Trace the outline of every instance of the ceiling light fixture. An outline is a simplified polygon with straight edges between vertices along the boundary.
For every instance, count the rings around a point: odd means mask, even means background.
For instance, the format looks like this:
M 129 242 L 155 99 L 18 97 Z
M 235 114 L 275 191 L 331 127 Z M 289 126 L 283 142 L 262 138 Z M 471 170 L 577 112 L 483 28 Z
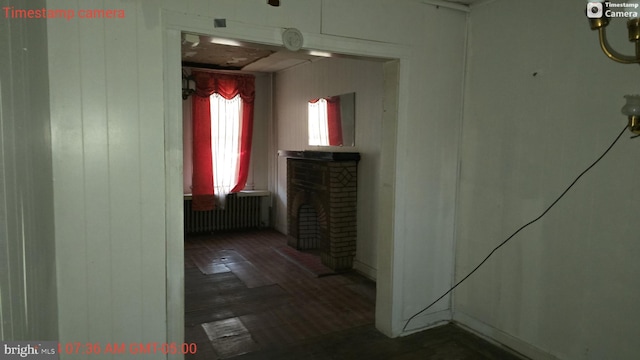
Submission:
M 210 37 L 209 42 L 212 43 L 220 45 L 237 46 L 242 46 L 242 43 L 238 41 L 229 39 L 220 38 L 214 37 Z
M 310 50 L 309 53 L 309 55 L 321 57 L 332 57 L 332 54 L 328 52 L 314 50 Z
M 614 61 L 625 64 L 640 64 L 640 7 L 638 2 L 623 2 L 617 3 L 600 1 L 588 1 L 586 5 L 586 15 L 589 21 L 591 29 L 598 31 L 600 47 L 608 58 Z M 609 24 L 611 18 L 627 18 L 628 39 L 635 44 L 635 55 L 625 55 L 618 52 L 612 48 L 607 39 L 606 34 L 606 28 Z M 640 95 L 625 95 L 627 102 L 622 109 L 622 113 L 628 116 L 629 124 L 629 130 L 636 134 L 640 134 Z

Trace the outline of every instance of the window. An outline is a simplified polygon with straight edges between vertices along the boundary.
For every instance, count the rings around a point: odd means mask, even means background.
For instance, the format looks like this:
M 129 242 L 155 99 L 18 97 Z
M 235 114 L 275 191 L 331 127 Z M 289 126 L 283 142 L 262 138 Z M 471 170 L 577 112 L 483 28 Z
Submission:
M 238 94 L 233 98 L 228 100 L 216 93 L 210 96 L 211 128 L 211 143 L 214 192 L 219 203 L 224 203 L 224 199 L 236 185 L 238 181 L 238 170 L 240 150 L 240 134 L 242 118 L 242 100 Z
M 308 103 L 308 123 L 309 145 L 316 146 L 342 146 L 343 142 L 341 112 L 341 102 L 339 96 L 335 96 L 311 100 Z
M 329 132 L 327 116 L 327 103 L 326 99 L 320 99 L 316 101 L 308 103 L 308 114 L 309 118 L 308 123 L 309 145 L 316 146 L 325 146 L 329 145 Z
M 193 166 L 192 183 L 193 210 L 200 211 L 212 210 L 217 206 L 224 206 L 224 200 L 229 193 L 237 192 L 243 189 L 248 177 L 252 138 L 253 118 L 253 106 L 255 94 L 255 78 L 250 75 L 236 75 L 194 71 L 192 74 L 197 84 L 192 103 L 193 125 L 192 130 L 193 134 L 192 159 Z

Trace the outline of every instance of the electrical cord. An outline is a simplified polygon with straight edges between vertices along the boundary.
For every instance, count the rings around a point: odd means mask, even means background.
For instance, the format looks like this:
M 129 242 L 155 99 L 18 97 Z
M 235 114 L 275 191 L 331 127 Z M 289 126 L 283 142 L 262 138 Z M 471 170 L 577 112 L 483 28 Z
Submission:
M 404 332 L 411 321 L 416 317 L 430 308 L 443 298 L 449 294 L 474 273 L 499 249 L 508 242 L 520 232 L 526 228 L 539 220 L 574 186 L 580 178 L 590 170 L 611 150 L 626 130 L 628 126 L 625 126 L 620 133 L 611 144 L 594 162 L 578 175 L 568 187 L 538 216 L 519 228 L 490 252 L 476 267 L 463 278 L 457 282 L 448 290 L 434 301 L 424 308 L 409 318 L 406 322 L 402 330 Z

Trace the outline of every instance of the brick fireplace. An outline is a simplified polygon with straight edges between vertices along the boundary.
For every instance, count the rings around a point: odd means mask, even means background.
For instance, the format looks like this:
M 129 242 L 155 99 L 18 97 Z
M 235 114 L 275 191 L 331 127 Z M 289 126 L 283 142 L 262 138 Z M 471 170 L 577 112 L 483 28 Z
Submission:
M 356 250 L 357 228 L 357 164 L 360 158 L 359 153 L 306 151 L 279 151 L 280 156 L 287 157 L 287 212 L 289 245 L 300 250 L 319 249 L 322 264 L 336 271 L 347 270 L 352 268 Z

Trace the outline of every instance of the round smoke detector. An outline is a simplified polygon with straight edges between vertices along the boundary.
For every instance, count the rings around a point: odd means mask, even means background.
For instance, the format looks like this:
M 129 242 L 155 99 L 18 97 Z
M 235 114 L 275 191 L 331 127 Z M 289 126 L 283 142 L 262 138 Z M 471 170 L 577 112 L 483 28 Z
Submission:
M 288 28 L 283 32 L 282 36 L 283 44 L 285 48 L 291 51 L 297 51 L 302 48 L 303 42 L 303 38 L 302 34 L 298 29 L 294 28 Z

